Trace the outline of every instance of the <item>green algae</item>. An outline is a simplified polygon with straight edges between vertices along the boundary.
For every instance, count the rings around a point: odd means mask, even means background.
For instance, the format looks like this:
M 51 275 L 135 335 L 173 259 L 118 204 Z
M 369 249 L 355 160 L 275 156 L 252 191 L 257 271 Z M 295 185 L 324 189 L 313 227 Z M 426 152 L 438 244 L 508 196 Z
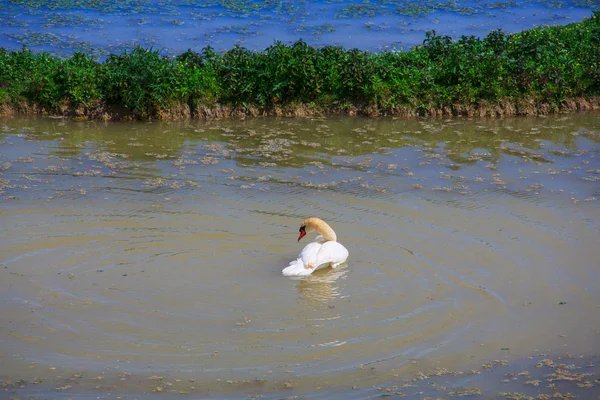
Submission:
M 84 28 L 101 26 L 104 24 L 98 19 L 94 19 L 88 18 L 82 15 L 72 14 L 52 14 L 44 17 L 43 28 L 66 27 L 86 27 Z
M 382 12 L 379 8 L 374 5 L 367 3 L 361 4 L 353 4 L 347 5 L 342 8 L 339 13 L 336 14 L 336 18 L 358 18 L 371 17 Z

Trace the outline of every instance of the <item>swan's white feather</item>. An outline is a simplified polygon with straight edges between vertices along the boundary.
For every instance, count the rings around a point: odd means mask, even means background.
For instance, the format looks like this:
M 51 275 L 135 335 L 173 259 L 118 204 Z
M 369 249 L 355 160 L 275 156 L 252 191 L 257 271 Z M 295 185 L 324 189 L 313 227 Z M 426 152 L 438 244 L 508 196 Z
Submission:
M 304 265 L 307 266 L 315 261 L 322 246 L 322 244 L 317 242 L 308 243 L 297 257 L 302 259 Z
M 316 256 L 316 261 L 312 264 L 315 264 L 318 268 L 324 265 L 330 265 L 334 268 L 338 266 L 347 260 L 349 254 L 347 249 L 342 245 L 339 242 L 329 241 L 322 244 Z
M 347 259 L 349 254 L 347 249 L 338 242 L 331 241 L 327 241 L 323 243 L 315 242 L 310 243 L 302 250 L 297 259 L 290 262 L 289 266 L 282 271 L 284 276 L 304 276 L 309 275 L 316 270 L 330 266 L 334 268 L 344 263 Z
M 303 276 L 310 275 L 313 271 L 309 269 L 305 268 L 305 267 L 301 258 L 296 259 L 290 262 L 289 266 L 282 270 L 282 274 L 285 276 Z

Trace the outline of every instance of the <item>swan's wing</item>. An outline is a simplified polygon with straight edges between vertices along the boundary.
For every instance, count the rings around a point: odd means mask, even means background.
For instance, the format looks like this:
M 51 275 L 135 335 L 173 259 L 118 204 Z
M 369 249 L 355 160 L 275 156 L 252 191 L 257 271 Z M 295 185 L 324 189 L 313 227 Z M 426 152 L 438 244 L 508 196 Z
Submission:
M 302 276 L 309 275 L 314 271 L 305 267 L 301 258 L 296 259 L 290 262 L 289 266 L 282 270 L 282 274 L 285 276 Z
M 318 252 L 317 257 L 315 264 L 319 266 L 325 264 L 330 264 L 335 267 L 343 263 L 347 260 L 349 253 L 347 249 L 342 245 L 339 242 L 329 241 L 323 244 Z
M 301 276 L 310 275 L 315 269 L 307 268 L 309 264 L 314 265 L 318 255 L 319 250 L 322 246 L 321 244 L 316 242 L 312 242 L 305 246 L 299 255 L 297 259 L 290 262 L 289 266 L 282 270 L 282 274 L 285 276 Z
M 308 264 L 315 264 L 317 259 L 317 255 L 319 252 L 322 246 L 320 243 L 314 242 L 310 242 L 312 243 L 307 244 L 301 252 L 297 258 L 301 258 L 305 266 L 308 266 Z

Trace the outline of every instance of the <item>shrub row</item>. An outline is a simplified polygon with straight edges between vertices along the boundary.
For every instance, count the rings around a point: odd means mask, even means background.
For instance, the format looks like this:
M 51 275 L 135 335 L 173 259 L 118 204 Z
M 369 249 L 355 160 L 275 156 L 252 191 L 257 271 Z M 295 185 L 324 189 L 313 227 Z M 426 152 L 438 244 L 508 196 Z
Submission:
M 193 111 L 199 105 L 210 107 L 218 105 L 253 107 L 266 110 L 291 104 L 308 104 L 318 107 L 342 109 L 349 106 L 361 110 L 374 107 L 380 114 L 391 113 L 398 107 L 415 110 L 472 105 L 484 101 L 492 104 L 527 99 L 557 107 L 567 100 L 580 97 L 596 97 L 600 95 L 600 12 L 596 12 L 589 19 L 563 26 L 541 27 L 514 34 L 495 30 L 482 39 L 466 35 L 457 40 L 429 31 L 423 44 L 405 52 L 391 51 L 377 53 L 331 46 L 314 48 L 301 41 L 288 46 L 279 42 L 258 53 L 238 46 L 219 55 L 210 46 L 199 53 L 190 50 L 176 57 L 162 56 L 158 50 L 138 48 L 99 62 L 80 51 L 65 59 L 24 49 L 10 52 L 0 48 L 0 104 L 11 105 L 25 102 L 39 107 L 50 113 L 65 109 L 87 109 L 101 103 L 109 107 L 119 107 L 133 118 L 155 118 L 173 104 L 188 104 Z

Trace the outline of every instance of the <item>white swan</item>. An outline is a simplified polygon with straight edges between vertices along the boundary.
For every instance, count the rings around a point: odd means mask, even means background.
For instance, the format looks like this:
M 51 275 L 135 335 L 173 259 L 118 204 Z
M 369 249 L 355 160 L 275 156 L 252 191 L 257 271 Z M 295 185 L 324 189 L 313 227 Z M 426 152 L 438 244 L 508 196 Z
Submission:
M 299 255 L 297 259 L 290 262 L 289 266 L 282 271 L 283 276 L 304 276 L 309 275 L 316 270 L 329 266 L 335 268 L 342 264 L 347 260 L 349 253 L 347 249 L 337 241 L 337 236 L 331 227 L 320 218 L 312 217 L 305 220 L 300 227 L 298 241 L 308 233 L 317 232 L 319 233 L 314 242 L 308 244 Z

